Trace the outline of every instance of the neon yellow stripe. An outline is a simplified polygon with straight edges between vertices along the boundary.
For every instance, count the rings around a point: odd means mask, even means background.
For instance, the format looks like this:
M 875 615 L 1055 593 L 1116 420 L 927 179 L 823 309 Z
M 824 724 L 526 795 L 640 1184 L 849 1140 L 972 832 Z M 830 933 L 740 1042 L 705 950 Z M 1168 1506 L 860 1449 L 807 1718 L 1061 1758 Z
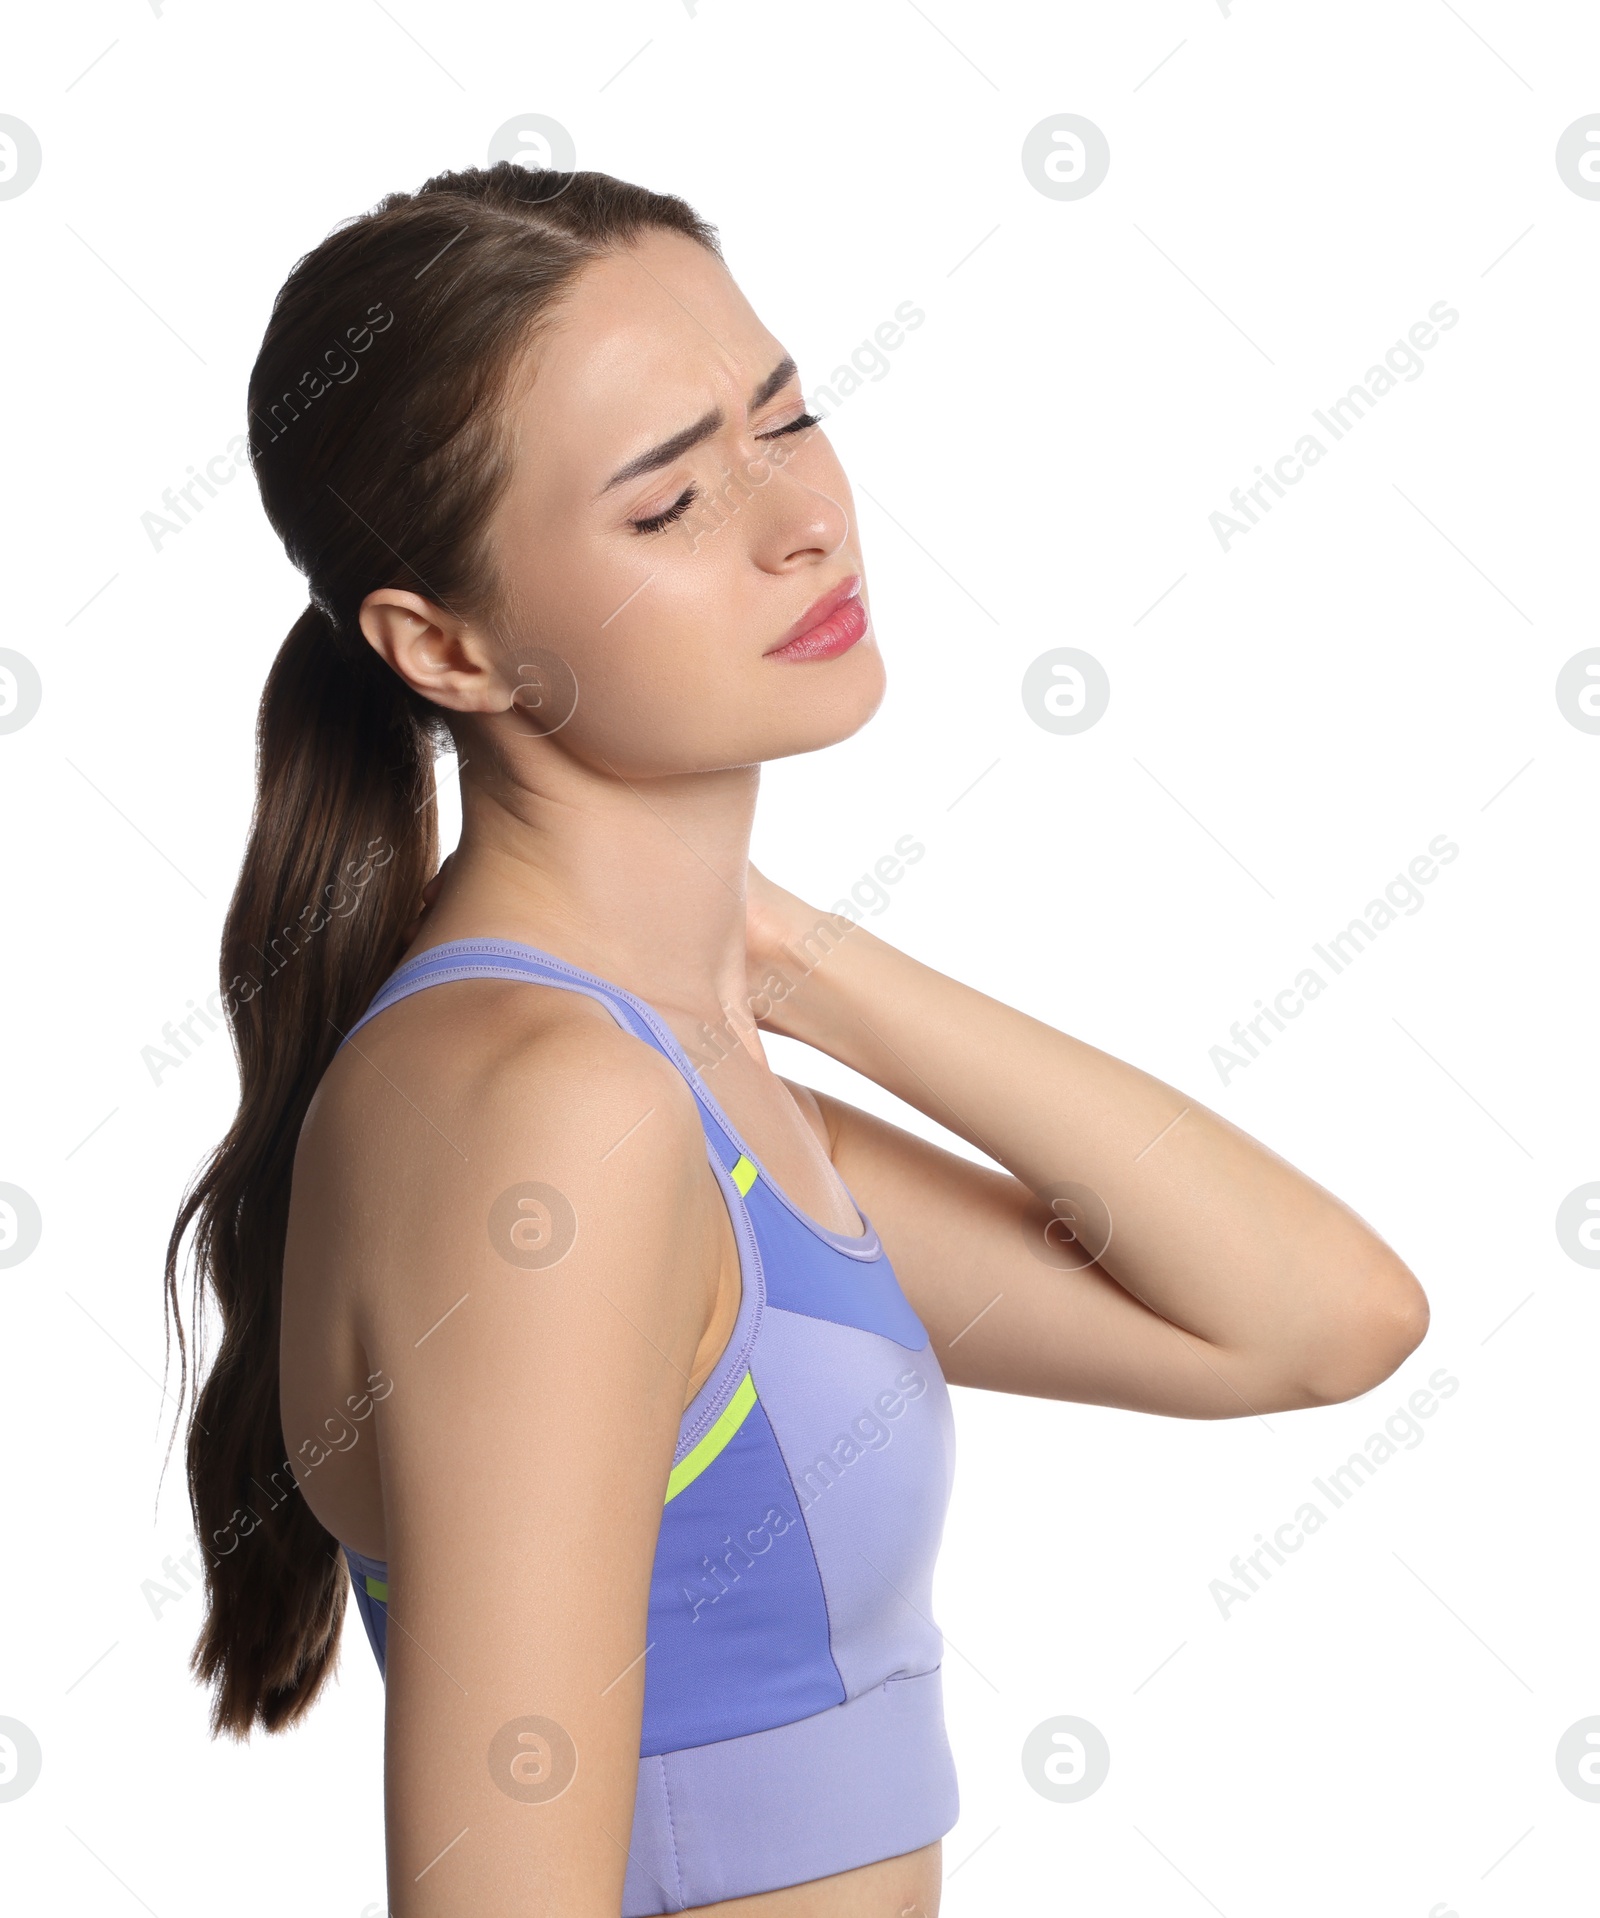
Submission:
M 710 1430 L 670 1473 L 665 1502 L 669 1502 L 709 1466 L 734 1437 L 757 1400 L 752 1375 L 747 1371 L 727 1407 Z
M 366 1592 L 369 1596 L 381 1602 L 388 1603 L 388 1588 L 387 1583 L 378 1580 L 368 1574 L 364 1580 Z
M 730 1175 L 741 1195 L 746 1195 L 758 1177 L 758 1169 L 747 1155 L 742 1154 L 731 1169 Z

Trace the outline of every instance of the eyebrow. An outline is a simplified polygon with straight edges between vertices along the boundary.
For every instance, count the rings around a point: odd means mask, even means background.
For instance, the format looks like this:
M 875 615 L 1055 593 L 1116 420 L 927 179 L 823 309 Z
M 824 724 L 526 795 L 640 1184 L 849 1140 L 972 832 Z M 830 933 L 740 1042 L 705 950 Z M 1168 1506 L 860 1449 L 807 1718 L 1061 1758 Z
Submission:
M 725 424 L 723 411 L 715 406 L 697 421 L 629 461 L 601 487 L 595 497 L 600 498 L 615 487 L 641 475 L 671 464 L 689 450 L 715 435 Z M 750 410 L 754 411 L 771 399 L 797 372 L 796 361 L 786 355 L 760 383 L 750 398 Z

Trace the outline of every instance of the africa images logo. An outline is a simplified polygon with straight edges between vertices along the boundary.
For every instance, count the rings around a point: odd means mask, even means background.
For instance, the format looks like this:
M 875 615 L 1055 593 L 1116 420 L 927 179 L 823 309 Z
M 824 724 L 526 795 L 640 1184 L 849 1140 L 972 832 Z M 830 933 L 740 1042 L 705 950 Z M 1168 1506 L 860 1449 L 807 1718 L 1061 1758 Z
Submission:
M 1420 354 L 1437 344 L 1440 335 L 1457 325 L 1460 313 L 1441 299 L 1431 305 L 1426 318 L 1413 324 L 1404 340 L 1397 339 L 1386 351 L 1382 364 L 1375 364 L 1339 398 L 1311 414 L 1331 442 L 1342 440 L 1399 382 L 1414 383 L 1426 369 Z M 1237 537 L 1251 531 L 1272 506 L 1272 497 L 1287 498 L 1286 487 L 1298 484 L 1330 449 L 1315 433 L 1303 432 L 1291 450 L 1277 458 L 1270 473 L 1261 465 L 1256 466 L 1257 479 L 1230 493 L 1232 512 L 1213 511 L 1208 520 L 1226 554 Z

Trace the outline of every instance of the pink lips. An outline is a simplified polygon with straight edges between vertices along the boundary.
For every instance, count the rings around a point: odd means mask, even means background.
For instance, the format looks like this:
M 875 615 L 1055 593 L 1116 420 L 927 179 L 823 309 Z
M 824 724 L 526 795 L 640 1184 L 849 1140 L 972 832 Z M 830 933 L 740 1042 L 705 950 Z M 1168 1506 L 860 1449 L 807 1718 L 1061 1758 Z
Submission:
M 844 652 L 861 638 L 868 624 L 867 612 L 859 596 L 860 576 L 851 576 L 813 603 L 785 640 L 767 652 L 766 657 L 802 661 L 830 658 Z

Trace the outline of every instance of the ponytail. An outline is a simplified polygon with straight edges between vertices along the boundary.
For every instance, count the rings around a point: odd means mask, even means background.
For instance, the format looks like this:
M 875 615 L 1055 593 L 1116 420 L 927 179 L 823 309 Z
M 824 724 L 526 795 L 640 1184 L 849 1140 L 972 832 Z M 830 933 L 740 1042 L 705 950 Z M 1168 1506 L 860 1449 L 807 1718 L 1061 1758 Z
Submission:
M 270 1731 L 295 1721 L 313 1703 L 333 1663 L 348 1592 L 340 1550 L 299 1494 L 285 1451 L 279 1408 L 281 1284 L 292 1168 L 300 1126 L 316 1086 L 346 1032 L 397 962 L 423 887 L 438 863 L 432 764 L 439 713 L 402 681 L 359 635 L 343 631 L 313 604 L 293 626 L 268 675 L 258 715 L 256 801 L 247 850 L 223 929 L 220 983 L 241 1077 L 239 1114 L 185 1196 L 166 1251 L 166 1287 L 176 1313 L 179 1245 L 193 1220 L 196 1277 L 214 1293 L 223 1327 L 215 1364 L 196 1397 L 187 1446 L 188 1492 L 205 1562 L 208 1614 L 190 1663 L 199 1681 L 215 1685 L 211 1730 L 244 1738 L 257 1719 Z M 177 1334 L 187 1376 L 187 1351 L 180 1319 Z
M 190 1666 L 214 1690 L 211 1730 L 244 1738 L 257 1722 L 274 1731 L 297 1720 L 316 1698 L 335 1657 L 348 1591 L 341 1551 L 301 1497 L 286 1456 L 279 1412 L 279 1327 L 291 1175 L 300 1126 L 333 1052 L 398 961 L 438 857 L 432 757 L 445 740 L 443 715 L 399 677 L 360 635 L 358 611 L 373 590 L 400 587 L 492 627 L 501 612 L 488 529 L 519 455 L 505 400 L 533 344 L 581 273 L 651 229 L 677 232 L 721 257 L 715 232 L 683 200 L 591 171 L 559 172 L 503 163 L 441 174 L 339 226 L 296 264 L 277 295 L 248 386 L 250 461 L 267 517 L 313 597 L 282 646 L 265 685 L 258 722 L 256 804 L 245 858 L 224 926 L 220 985 L 241 1075 L 239 1112 L 185 1193 L 166 1252 L 166 1298 L 188 1384 L 189 1360 L 176 1283 L 180 1248 L 192 1225 L 194 1363 L 208 1289 L 223 1328 L 215 1362 L 194 1400 L 187 1431 L 187 1482 L 206 1570 L 207 1612 Z

